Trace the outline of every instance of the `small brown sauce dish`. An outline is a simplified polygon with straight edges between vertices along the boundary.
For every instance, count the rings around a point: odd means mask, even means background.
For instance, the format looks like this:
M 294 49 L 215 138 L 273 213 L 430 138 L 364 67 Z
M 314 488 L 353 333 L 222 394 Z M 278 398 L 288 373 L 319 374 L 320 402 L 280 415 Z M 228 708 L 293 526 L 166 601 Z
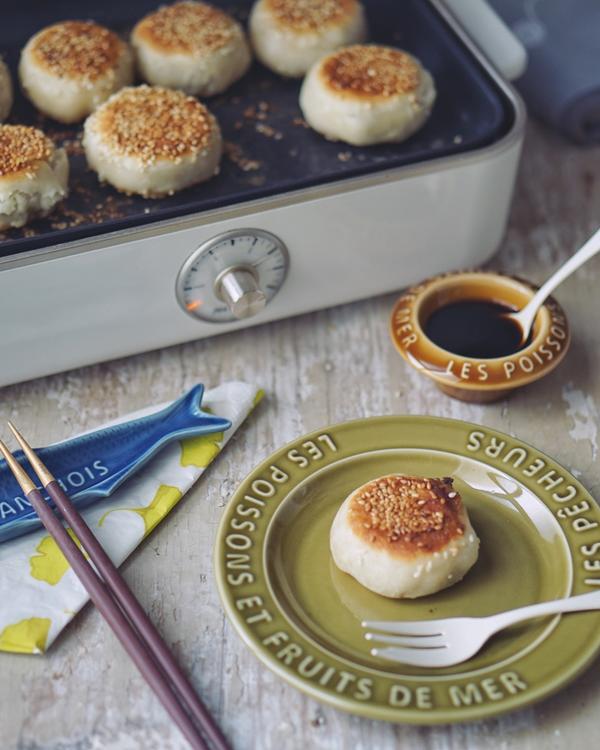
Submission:
M 477 403 L 489 402 L 505 397 L 510 391 L 539 379 L 555 368 L 566 354 L 570 341 L 570 332 L 564 311 L 551 296 L 540 309 L 528 339 L 523 345 L 520 341 L 520 330 L 502 314 L 522 309 L 535 293 L 536 287 L 520 279 L 493 272 L 476 271 L 444 274 L 425 281 L 407 290 L 396 302 L 391 316 L 391 335 L 395 346 L 407 362 L 434 381 L 443 392 L 460 400 Z

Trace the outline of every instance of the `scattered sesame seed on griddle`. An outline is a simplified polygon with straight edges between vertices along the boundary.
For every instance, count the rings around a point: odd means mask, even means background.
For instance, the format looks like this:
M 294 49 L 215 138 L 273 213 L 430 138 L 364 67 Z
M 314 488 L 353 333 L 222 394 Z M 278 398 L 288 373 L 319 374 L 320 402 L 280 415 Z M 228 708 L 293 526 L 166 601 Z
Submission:
M 264 121 L 268 118 L 268 114 L 271 109 L 271 105 L 265 101 L 259 101 L 257 105 L 251 105 L 245 108 L 243 112 L 243 117 L 249 120 L 260 120 Z
M 260 161 L 246 157 L 241 146 L 227 141 L 224 144 L 224 152 L 230 160 L 233 163 L 244 172 L 252 172 L 260 169 L 262 165 Z
M 199 54 L 213 52 L 230 43 L 241 34 L 238 24 L 226 13 L 208 4 L 189 0 L 185 0 L 169 6 L 164 6 L 142 19 L 134 29 L 134 37 L 149 42 L 152 46 L 167 52 L 185 52 Z
M 21 172 L 32 174 L 38 165 L 50 158 L 54 150 L 54 146 L 52 142 L 43 132 L 36 128 L 22 125 L 0 125 L 0 177 L 17 174 Z
M 445 542 L 451 536 L 464 534 L 464 527 L 458 516 L 461 506 L 461 499 L 453 489 L 452 478 L 432 479 L 399 475 L 390 475 L 371 481 L 352 497 L 349 509 L 350 522 L 375 539 L 377 534 L 390 543 L 402 542 L 413 544 L 418 547 L 431 545 L 432 538 L 423 543 L 423 536 L 437 537 L 437 542 Z
M 421 75 L 419 63 L 407 53 L 393 48 L 376 45 L 352 45 L 333 53 L 323 61 L 321 74 L 327 85 L 335 91 L 351 95 L 371 97 L 390 97 L 414 92 L 420 81 Z
M 255 131 L 269 138 L 276 140 L 281 140 L 283 137 L 283 133 L 268 125 L 263 122 L 257 122 L 255 126 Z
M 315 32 L 328 25 L 336 24 L 352 14 L 358 6 L 357 0 L 266 0 L 266 7 L 280 27 L 290 28 L 298 32 Z
M 124 44 L 113 31 L 90 21 L 66 21 L 45 28 L 32 40 L 31 53 L 39 65 L 58 77 L 82 79 L 93 82 L 115 66 L 122 52 Z
M 160 87 L 142 86 L 128 87 L 115 94 L 92 115 L 94 119 L 93 126 L 112 150 L 120 155 L 138 158 L 148 165 L 160 159 L 177 161 L 187 155 L 199 153 L 209 147 L 216 125 L 214 118 L 198 100 L 181 92 Z

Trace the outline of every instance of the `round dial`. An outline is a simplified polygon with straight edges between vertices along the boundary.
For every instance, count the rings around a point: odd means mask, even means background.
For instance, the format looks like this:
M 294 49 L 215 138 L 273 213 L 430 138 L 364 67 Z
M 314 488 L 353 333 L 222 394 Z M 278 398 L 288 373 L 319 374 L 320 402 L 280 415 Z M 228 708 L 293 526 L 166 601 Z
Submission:
M 177 279 L 176 292 L 179 303 L 188 314 L 205 321 L 216 322 L 227 322 L 250 317 L 260 312 L 278 291 L 284 281 L 289 263 L 288 251 L 282 241 L 270 232 L 256 229 L 240 229 L 223 233 L 202 244 L 188 259 L 182 268 Z

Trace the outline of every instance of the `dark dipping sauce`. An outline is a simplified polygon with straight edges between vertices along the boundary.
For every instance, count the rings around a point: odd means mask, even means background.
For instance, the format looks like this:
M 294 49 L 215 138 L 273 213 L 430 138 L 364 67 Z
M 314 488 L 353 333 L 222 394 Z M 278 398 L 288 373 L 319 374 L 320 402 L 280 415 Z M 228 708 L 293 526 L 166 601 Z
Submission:
M 515 312 L 514 309 L 499 303 L 479 300 L 464 300 L 443 306 L 434 311 L 427 320 L 424 329 L 426 334 L 433 343 L 447 351 L 464 357 L 476 359 L 489 359 L 511 355 L 527 346 L 531 339 L 531 335 L 525 343 L 521 344 L 521 331 L 515 323 L 503 317 L 507 313 Z

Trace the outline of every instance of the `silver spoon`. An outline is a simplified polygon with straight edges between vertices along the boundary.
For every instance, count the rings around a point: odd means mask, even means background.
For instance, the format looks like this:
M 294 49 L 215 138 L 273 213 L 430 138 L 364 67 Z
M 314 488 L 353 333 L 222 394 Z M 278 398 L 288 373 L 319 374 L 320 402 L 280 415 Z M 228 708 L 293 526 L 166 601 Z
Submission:
M 515 323 L 521 331 L 521 344 L 528 339 L 534 320 L 539 309 L 554 289 L 582 265 L 600 251 L 600 229 L 598 229 L 576 253 L 572 256 L 543 284 L 524 308 L 517 312 L 507 313 L 505 317 Z

